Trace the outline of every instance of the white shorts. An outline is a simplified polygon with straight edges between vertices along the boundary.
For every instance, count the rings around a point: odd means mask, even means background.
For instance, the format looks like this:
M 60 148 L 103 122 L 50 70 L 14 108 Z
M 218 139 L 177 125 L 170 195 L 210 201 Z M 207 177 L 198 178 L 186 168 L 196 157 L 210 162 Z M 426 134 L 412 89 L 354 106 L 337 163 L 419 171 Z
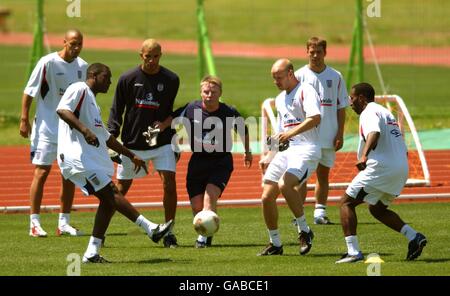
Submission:
M 152 150 L 130 150 L 146 162 L 146 167 L 149 168 L 149 161 L 151 160 L 153 164 L 154 170 L 159 171 L 170 171 L 175 172 L 176 168 L 176 161 L 174 153 L 170 143 Z M 135 168 L 134 164 L 127 156 L 121 155 L 122 164 L 119 164 L 117 168 L 117 179 L 122 180 L 128 180 L 143 177 L 146 175 L 145 171 L 142 169 L 136 174 L 134 170 Z
M 88 196 L 100 190 L 106 186 L 112 181 L 112 177 L 103 172 L 97 171 L 90 171 L 88 172 L 76 173 L 68 178 L 70 181 L 80 188 L 84 195 Z
M 379 201 L 386 205 L 390 204 L 394 198 L 400 194 L 404 187 L 408 178 L 408 167 L 407 163 L 401 164 L 395 164 L 395 159 L 391 161 L 394 163 L 384 164 L 373 159 L 369 159 L 366 164 L 368 165 L 364 170 L 359 172 L 353 179 L 346 191 L 347 195 L 359 200 L 363 200 L 370 204 L 374 205 Z
M 272 181 L 278 183 L 278 182 L 286 171 L 296 176 L 299 180 L 301 184 L 307 181 L 308 179 L 316 169 L 318 164 L 318 157 L 307 157 L 300 148 L 302 147 L 294 146 L 286 150 L 281 152 L 277 153 L 274 158 L 269 165 L 263 179 L 266 181 Z
M 56 143 L 52 143 L 40 141 L 36 144 L 32 143 L 30 149 L 31 153 L 30 155 L 32 164 L 37 165 L 52 165 L 52 163 L 56 160 L 57 154 L 57 145 Z
M 356 182 L 352 182 L 346 190 L 346 194 L 351 197 L 355 199 L 361 200 L 367 203 L 372 205 L 376 205 L 380 200 L 384 205 L 389 206 L 395 198 L 396 196 L 392 195 L 392 194 L 381 191 L 373 187 Z
M 336 159 L 336 150 L 335 152 L 334 148 L 322 148 L 321 151 L 321 157 L 319 161 L 320 164 L 326 167 L 331 168 L 333 167 Z

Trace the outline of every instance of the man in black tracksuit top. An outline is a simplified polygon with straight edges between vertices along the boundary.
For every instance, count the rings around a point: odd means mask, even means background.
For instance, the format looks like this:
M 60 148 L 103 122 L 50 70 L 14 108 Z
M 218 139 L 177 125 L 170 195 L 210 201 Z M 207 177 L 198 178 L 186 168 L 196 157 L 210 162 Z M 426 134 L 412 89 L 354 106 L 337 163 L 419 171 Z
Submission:
M 176 161 L 171 146 L 171 141 L 174 131 L 170 128 L 174 103 L 179 87 L 179 77 L 175 73 L 160 65 L 161 47 L 154 39 L 148 39 L 143 42 L 140 54 L 142 64 L 126 72 L 119 78 L 108 122 L 108 131 L 117 138 L 121 132 L 121 140 L 124 146 L 146 161 L 146 166 L 151 159 L 153 166 L 158 172 L 163 182 L 164 194 L 163 200 L 166 222 L 175 219 L 177 197 L 175 175 Z M 133 163 L 126 157 L 121 156 L 121 163 L 117 169 L 118 189 L 124 196 L 128 191 L 134 178 L 144 177 L 146 173 L 142 169 L 139 173 L 135 173 Z M 150 147 L 143 133 L 147 131 L 149 126 L 160 129 L 156 145 Z M 176 236 L 171 232 L 164 239 L 164 247 L 177 247 Z
M 239 112 L 235 109 L 219 102 L 222 91 L 222 84 L 220 78 L 213 76 L 206 76 L 201 83 L 201 100 L 192 102 L 174 112 L 173 117 L 182 122 L 186 128 L 193 153 L 189 162 L 186 184 L 194 216 L 202 210 L 210 210 L 216 212 L 217 200 L 225 189 L 233 170 L 233 159 L 231 154 L 232 144 L 232 132 L 237 130 L 245 147 L 245 167 L 250 168 L 252 161 L 252 156 L 250 151 L 248 130 Z M 211 245 L 212 237 L 205 237 L 200 234 L 195 243 L 195 248 L 203 248 Z

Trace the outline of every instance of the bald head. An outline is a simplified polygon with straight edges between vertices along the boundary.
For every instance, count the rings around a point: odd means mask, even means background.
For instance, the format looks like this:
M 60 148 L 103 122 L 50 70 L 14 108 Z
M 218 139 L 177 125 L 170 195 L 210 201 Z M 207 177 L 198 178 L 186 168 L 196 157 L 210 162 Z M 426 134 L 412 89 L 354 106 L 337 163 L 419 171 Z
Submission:
M 298 82 L 294 74 L 294 67 L 291 61 L 287 59 L 283 58 L 284 59 L 278 59 L 273 65 L 271 71 L 272 76 L 275 84 L 279 90 L 284 90 L 288 92 L 288 93 L 297 86 Z
M 64 39 L 64 45 L 63 49 L 59 52 L 59 54 L 65 61 L 70 63 L 71 62 L 75 59 L 77 58 L 81 51 L 83 46 L 83 36 L 81 32 L 77 29 L 70 29 L 66 31 Z
M 280 72 L 288 73 L 289 71 L 293 71 L 294 69 L 292 62 L 290 60 L 283 58 L 284 59 L 279 59 L 273 64 L 271 72 L 274 73 L 282 73 Z
M 77 29 L 70 29 L 68 30 L 67 30 L 64 37 L 66 41 L 69 39 L 76 38 L 80 38 L 82 41 L 83 37 L 82 32 Z

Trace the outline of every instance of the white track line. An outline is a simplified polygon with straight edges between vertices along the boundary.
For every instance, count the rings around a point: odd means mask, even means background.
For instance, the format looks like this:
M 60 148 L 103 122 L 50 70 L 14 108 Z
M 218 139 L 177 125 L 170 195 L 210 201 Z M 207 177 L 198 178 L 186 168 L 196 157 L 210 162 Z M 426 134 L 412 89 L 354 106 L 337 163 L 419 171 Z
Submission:
M 395 199 L 397 200 L 406 199 L 441 199 L 450 198 L 450 193 L 434 193 L 430 194 L 409 194 L 401 195 Z M 219 200 L 217 205 L 257 205 L 261 204 L 261 199 L 237 199 L 235 200 Z M 31 208 L 28 206 L 0 206 L 0 212 L 28 212 Z M 133 206 L 140 208 L 163 208 L 163 202 L 143 202 L 141 203 L 132 203 Z M 73 206 L 73 209 L 96 209 L 98 206 L 98 204 L 79 204 Z M 42 211 L 48 210 L 49 211 L 58 210 L 60 207 L 60 205 L 44 205 L 40 207 Z M 177 206 L 184 207 L 190 206 L 190 202 L 186 201 L 177 202 Z M 336 202 L 340 200 L 340 196 L 332 196 L 328 198 L 328 201 Z M 283 204 L 287 203 L 283 198 L 278 198 L 276 203 Z M 306 198 L 306 203 L 312 203 L 316 200 L 311 197 Z

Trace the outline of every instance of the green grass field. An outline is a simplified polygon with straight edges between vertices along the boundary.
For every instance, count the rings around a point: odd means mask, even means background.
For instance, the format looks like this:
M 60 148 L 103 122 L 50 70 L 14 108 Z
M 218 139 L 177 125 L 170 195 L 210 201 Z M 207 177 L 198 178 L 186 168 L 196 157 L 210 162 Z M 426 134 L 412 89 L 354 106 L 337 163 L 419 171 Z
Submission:
M 444 115 L 450 113 L 450 102 L 448 98 L 448 90 L 444 86 L 450 79 L 450 73 L 446 68 L 415 66 L 381 65 L 385 78 L 390 93 L 398 94 L 403 97 L 419 130 L 450 127 L 450 117 Z M 224 91 L 223 95 L 227 103 L 237 106 L 243 116 L 260 116 L 260 105 L 265 98 L 277 96 L 278 92 L 271 79 L 270 70 L 273 60 L 265 59 L 225 58 L 216 58 L 218 71 L 224 82 Z M 18 135 L 18 125 L 20 113 L 22 93 L 27 80 L 25 74 L 29 53 L 29 49 L 21 47 L 0 46 L 1 54 L 3 62 L 0 74 L 0 127 L 4 136 L 0 139 L 0 145 L 13 145 L 28 144 L 28 140 L 21 139 Z M 104 52 L 85 49 L 82 55 L 89 62 L 103 62 L 111 67 L 113 75 L 112 83 L 109 93 L 105 95 L 99 93 L 98 100 L 104 120 L 107 120 L 118 76 L 123 72 L 139 63 L 139 59 L 136 53 L 130 52 Z M 181 85 L 176 101 L 176 106 L 181 106 L 191 100 L 199 98 L 197 80 L 197 63 L 195 57 L 188 56 L 164 55 L 161 63 L 178 73 L 181 78 Z M 373 66 L 367 65 L 366 72 L 367 81 L 373 82 L 375 89 L 379 89 Z M 345 71 L 345 64 L 332 64 L 341 71 Z M 294 60 L 298 68 L 307 61 Z M 352 116 L 353 111 L 349 110 L 348 115 Z
M 311 225 L 315 233 L 315 240 L 310 255 L 299 256 L 296 229 L 290 224 L 291 214 L 284 204 L 280 209 L 280 228 L 284 249 L 284 256 L 257 257 L 256 254 L 269 242 L 260 207 L 219 208 L 221 226 L 213 241 L 213 247 L 205 249 L 194 249 L 193 245 L 196 237 L 192 224 L 192 214 L 188 208 L 178 209 L 176 231 L 180 246 L 176 249 L 164 249 L 161 243 L 157 245 L 150 241 L 140 229 L 118 213 L 114 216 L 107 234 L 106 247 L 101 250 L 102 254 L 114 263 L 107 265 L 81 265 L 81 275 L 134 275 L 149 276 L 162 275 L 166 276 L 183 275 L 271 276 L 288 275 L 294 276 L 315 275 L 341 276 L 346 275 L 365 276 L 367 265 L 362 263 L 346 265 L 338 265 L 334 263 L 346 249 L 340 225 L 319 226 Z M 450 203 L 432 203 L 428 204 L 397 204 L 392 207 L 406 222 L 427 236 L 429 242 L 422 255 L 417 261 L 411 262 L 405 261 L 407 246 L 406 238 L 382 225 L 368 214 L 367 208 L 363 205 L 358 208 L 358 234 L 361 248 L 366 256 L 371 253 L 378 253 L 385 262 L 381 267 L 381 275 L 450 275 L 450 240 L 448 234 L 448 224 L 445 218 L 450 209 Z M 66 258 L 70 253 L 83 254 L 90 237 L 56 237 L 53 233 L 57 220 L 57 214 L 43 214 L 41 219 L 44 227 L 49 233 L 49 237 L 40 239 L 28 237 L 28 215 L 20 214 L 0 215 L 1 234 L 5 239 L 0 240 L 0 275 L 65 275 L 68 264 Z M 90 232 L 93 224 L 94 212 L 73 212 L 71 221 L 81 229 Z M 163 213 L 159 210 L 144 211 L 146 216 L 155 221 L 162 221 Z M 333 221 L 339 221 L 338 206 L 329 206 L 328 213 Z M 307 219 L 311 223 L 313 210 L 311 206 L 305 206 Z
M 248 1 L 230 0 L 205 0 L 205 13 L 211 37 L 215 41 L 227 41 L 252 42 L 266 44 L 304 44 L 311 34 L 323 36 L 334 44 L 351 44 L 353 23 L 355 12 L 355 0 L 347 0 L 337 3 L 333 0 L 310 1 L 306 0 L 286 0 L 281 4 L 271 0 L 252 0 Z M 66 15 L 67 1 L 53 0 L 46 0 L 45 10 L 48 32 L 64 32 L 67 27 L 78 27 L 89 36 L 122 36 L 142 38 L 146 36 L 151 36 L 160 39 L 195 40 L 197 31 L 196 16 L 196 1 L 162 0 L 99 0 L 81 1 L 81 17 L 70 18 Z M 394 1 L 381 1 L 381 17 L 367 18 L 367 22 L 376 44 L 441 46 L 450 44 L 450 2 L 439 0 L 398 0 Z M 34 23 L 35 0 L 2 0 L 1 5 L 12 9 L 13 13 L 8 22 L 12 31 L 32 32 Z M 362 1 L 365 13 L 370 2 Z

